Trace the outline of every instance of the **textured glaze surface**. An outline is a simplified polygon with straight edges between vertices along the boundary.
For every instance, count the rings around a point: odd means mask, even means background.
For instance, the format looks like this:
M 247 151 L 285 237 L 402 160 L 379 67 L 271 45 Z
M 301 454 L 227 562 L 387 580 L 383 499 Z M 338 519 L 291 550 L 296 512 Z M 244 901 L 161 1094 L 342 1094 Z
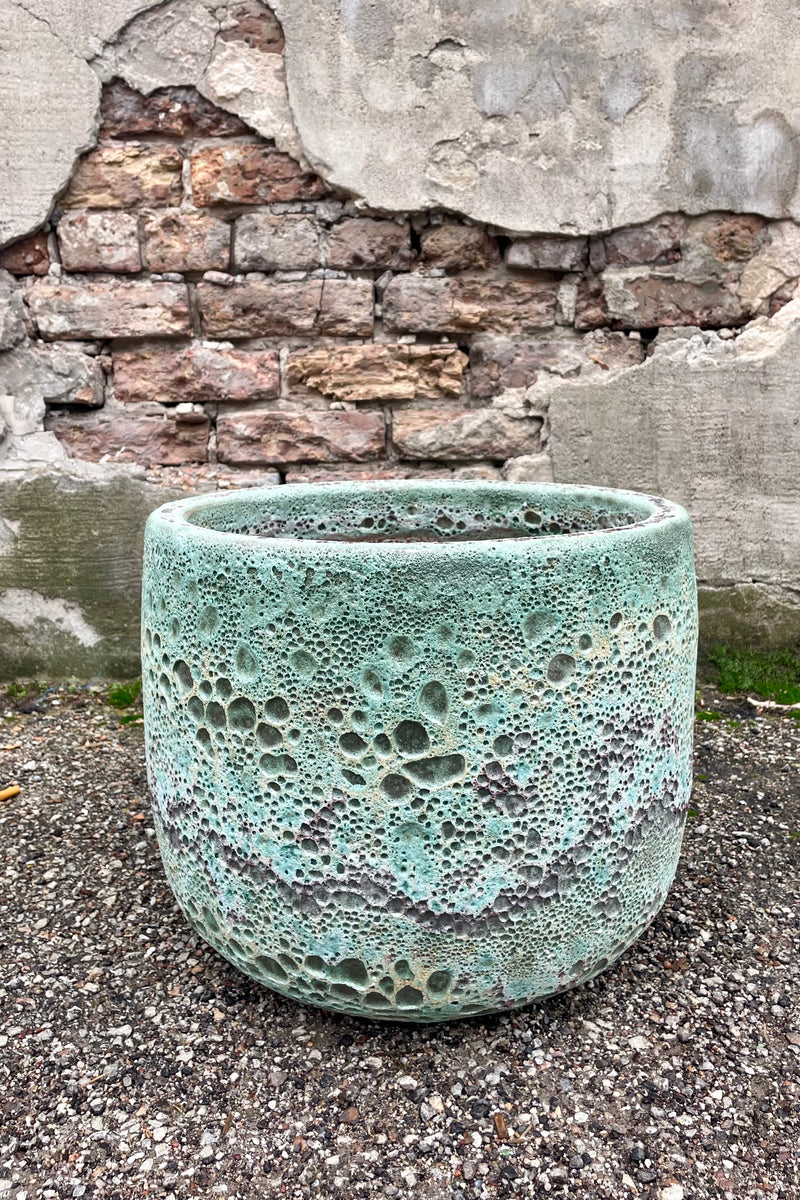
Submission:
M 662 904 L 676 868 L 689 792 L 696 625 L 691 529 L 684 511 L 666 502 L 628 493 L 547 485 L 415 484 L 276 488 L 168 504 L 149 517 L 146 535 L 143 634 L 146 733 L 156 825 L 168 878 L 188 919 L 212 945 L 243 970 L 287 995 L 351 1013 L 431 1021 L 514 1006 L 585 981 L 610 963 L 641 933 Z

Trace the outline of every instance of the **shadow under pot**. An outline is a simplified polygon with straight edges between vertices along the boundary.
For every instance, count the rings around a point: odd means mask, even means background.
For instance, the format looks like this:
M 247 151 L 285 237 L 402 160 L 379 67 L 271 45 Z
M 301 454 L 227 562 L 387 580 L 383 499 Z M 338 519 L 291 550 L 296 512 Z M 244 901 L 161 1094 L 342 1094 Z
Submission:
M 639 936 L 660 909 L 676 870 L 689 794 L 696 640 L 696 597 L 690 522 L 681 507 L 655 497 L 588 487 L 491 483 L 407 482 L 286 486 L 192 498 L 165 505 L 150 516 L 146 533 L 143 602 L 144 689 L 147 757 L 157 833 L 167 877 L 188 920 L 212 946 L 248 975 L 297 1000 L 372 1018 L 436 1021 L 513 1008 L 577 985 L 602 971 Z

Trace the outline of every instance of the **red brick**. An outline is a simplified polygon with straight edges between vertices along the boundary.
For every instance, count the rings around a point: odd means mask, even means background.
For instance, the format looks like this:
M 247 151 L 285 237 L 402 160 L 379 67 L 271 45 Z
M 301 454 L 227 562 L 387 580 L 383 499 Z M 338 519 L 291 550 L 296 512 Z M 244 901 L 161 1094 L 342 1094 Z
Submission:
M 590 244 L 590 262 L 594 271 L 601 271 L 607 266 L 617 265 L 622 266 L 650 263 L 668 264 L 679 260 L 681 256 L 681 242 L 687 227 L 686 218 L 680 214 L 665 214 L 643 224 L 625 227 L 591 239 Z
M 141 255 L 139 246 L 137 217 L 129 213 L 114 210 L 105 212 L 67 212 L 61 218 L 56 229 L 62 263 L 68 271 L 102 271 L 135 273 L 141 269 Z
M 210 423 L 203 414 L 191 414 L 189 421 L 173 414 L 161 415 L 124 416 L 109 420 L 106 416 L 84 420 L 68 414 L 59 414 L 48 418 L 46 424 L 68 448 L 73 457 L 96 462 L 107 456 L 115 461 L 135 462 L 145 465 L 177 465 L 207 461 Z
M 407 221 L 382 220 L 369 218 L 346 218 L 331 229 L 327 244 L 327 265 L 332 268 L 348 270 L 383 270 L 388 269 L 407 270 L 411 264 L 413 257 L 410 239 L 410 227 Z
M 182 194 L 180 153 L 175 147 L 167 145 L 149 145 L 137 142 L 124 142 L 101 146 L 83 156 L 74 172 L 67 192 L 60 202 L 61 208 L 115 209 L 145 206 L 154 207 L 175 206 L 180 204 Z
M 752 215 L 735 215 L 723 217 L 716 221 L 706 233 L 703 239 L 719 260 L 725 263 L 743 262 L 748 260 L 756 254 L 768 235 L 767 223 L 763 217 Z
M 206 336 L 227 338 L 233 337 L 285 336 L 319 333 L 334 336 L 371 336 L 373 321 L 372 285 L 366 280 L 313 280 L 293 282 L 269 280 L 240 283 L 226 289 L 210 283 L 200 283 L 196 289 Z
M 150 348 L 113 353 L 113 373 L 116 399 L 125 402 L 230 402 L 240 403 L 276 399 L 280 391 L 279 355 L 272 351 L 234 350 L 193 345 L 179 349 Z
M 337 400 L 354 401 L 433 399 L 451 398 L 460 394 L 466 357 L 455 345 L 367 344 L 313 349 L 290 354 L 286 374 L 291 385 L 307 388 Z
M 181 137 L 188 136 L 237 136 L 249 134 L 250 130 L 239 118 L 218 108 L 191 86 L 162 88 L 145 96 L 118 79 L 104 86 L 101 104 L 102 132 L 105 136 L 117 137 L 134 135 L 163 134 Z
M 191 178 L 194 203 L 200 207 L 231 203 L 247 205 L 317 199 L 328 193 L 327 185 L 316 175 L 307 171 L 292 157 L 260 143 L 235 143 L 204 148 L 191 155 Z
M 299 413 L 280 411 L 259 411 L 220 417 L 217 424 L 217 453 L 220 461 L 232 465 L 280 464 L 306 462 L 367 461 L 383 452 L 385 444 L 385 430 L 383 415 L 377 412 L 316 410 Z
M 243 214 L 235 223 L 234 259 L 238 270 L 310 270 L 320 265 L 320 226 L 311 216 L 256 211 Z
M 281 54 L 284 48 L 284 34 L 275 13 L 259 0 L 241 0 L 241 2 L 228 6 L 226 27 L 218 36 L 221 41 L 239 42 L 263 53 Z
M 429 278 L 413 274 L 395 277 L 388 285 L 383 297 L 383 317 L 385 329 L 393 331 L 448 332 L 475 332 L 486 330 L 523 334 L 555 324 L 556 293 L 549 284 L 529 279 L 492 279 L 453 277 Z
M 607 271 L 603 277 L 605 305 L 610 321 L 614 324 L 625 328 L 638 329 L 677 325 L 699 325 L 709 327 L 722 327 L 741 324 L 751 314 L 735 293 L 716 281 L 698 284 L 670 277 L 644 275 L 632 278 L 610 278 Z
M 579 330 L 586 330 L 598 328 L 608 324 L 609 319 L 606 307 L 602 278 L 590 272 L 580 278 L 577 289 L 574 327 Z
M 502 335 L 480 335 L 470 345 L 470 394 L 474 397 L 490 397 L 510 388 L 525 388 L 534 383 L 540 370 L 565 377 L 575 375 L 592 360 L 612 369 L 637 364 L 643 360 L 644 353 L 641 341 L 631 339 L 624 332 L 590 334 L 588 338 L 534 339 L 518 340 Z
M 145 260 L 150 270 L 157 272 L 180 272 L 213 270 L 226 271 L 229 267 L 231 231 L 228 223 L 208 214 L 169 209 L 150 214 L 145 220 L 143 228 Z
M 72 276 L 59 281 L 49 278 L 32 281 L 28 286 L 26 299 L 42 337 L 47 340 L 70 339 L 103 339 L 123 337 L 152 337 L 189 334 L 190 326 L 186 287 L 182 285 L 144 280 L 124 280 L 87 276 Z
M 497 409 L 487 408 L 466 410 L 462 408 L 438 409 L 402 409 L 394 412 L 392 422 L 392 442 L 400 457 L 423 460 L 468 461 L 479 459 L 499 460 L 514 456 L 538 452 L 541 448 L 540 435 L 542 419 L 538 417 L 514 419 Z
M 46 275 L 51 264 L 47 244 L 47 234 L 44 229 L 12 243 L 0 252 L 0 270 L 6 270 L 15 275 Z
M 447 221 L 439 225 L 427 227 L 421 234 L 421 258 L 427 265 L 453 270 L 482 269 L 499 264 L 500 256 L 496 240 L 488 235 L 483 228 Z

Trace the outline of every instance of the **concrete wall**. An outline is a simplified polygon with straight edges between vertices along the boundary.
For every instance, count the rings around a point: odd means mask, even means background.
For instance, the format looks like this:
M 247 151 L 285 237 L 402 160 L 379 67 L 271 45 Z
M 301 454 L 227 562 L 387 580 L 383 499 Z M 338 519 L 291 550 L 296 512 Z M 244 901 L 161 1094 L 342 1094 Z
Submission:
M 797 640 L 800 605 L 800 466 L 798 114 L 800 67 L 797 9 L 783 0 L 670 0 L 664 5 L 502 3 L 378 4 L 366 0 L 214 3 L 198 0 L 80 5 L 74 0 L 0 0 L 0 103 L 0 441 L 0 673 L 136 669 L 138 550 L 145 512 L 180 491 L 300 479 L 429 475 L 594 482 L 660 492 L 685 503 L 695 521 L 704 636 L 778 645 Z

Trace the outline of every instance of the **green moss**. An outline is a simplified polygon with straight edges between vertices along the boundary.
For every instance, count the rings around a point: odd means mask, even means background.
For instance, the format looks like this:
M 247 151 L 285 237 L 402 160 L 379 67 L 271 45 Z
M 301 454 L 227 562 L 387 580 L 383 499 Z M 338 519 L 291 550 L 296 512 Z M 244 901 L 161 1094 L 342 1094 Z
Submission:
M 108 701 L 113 707 L 122 709 L 127 708 L 134 704 L 138 698 L 141 691 L 141 679 L 137 679 L 124 683 L 118 683 L 111 686 L 108 695 Z
M 711 721 L 716 721 L 721 719 L 721 715 L 719 712 L 712 710 L 703 710 L 696 713 L 695 720 L 704 722 Z
M 717 685 L 722 692 L 745 692 L 784 704 L 800 703 L 800 659 L 796 651 L 790 649 L 767 651 L 750 648 L 740 649 L 721 644 L 710 651 L 709 658 L 718 671 Z

